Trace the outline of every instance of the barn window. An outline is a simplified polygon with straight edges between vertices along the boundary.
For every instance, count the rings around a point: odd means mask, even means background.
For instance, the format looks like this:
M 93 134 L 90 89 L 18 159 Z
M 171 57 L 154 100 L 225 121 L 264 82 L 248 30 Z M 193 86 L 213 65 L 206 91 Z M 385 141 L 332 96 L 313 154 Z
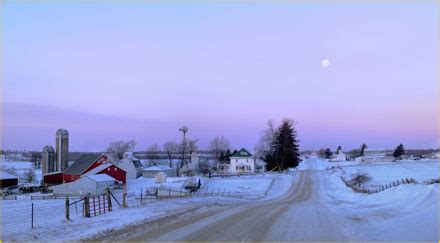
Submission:
M 108 171 L 110 171 L 110 168 L 107 168 Z
M 114 171 L 117 171 L 117 168 L 115 166 Z

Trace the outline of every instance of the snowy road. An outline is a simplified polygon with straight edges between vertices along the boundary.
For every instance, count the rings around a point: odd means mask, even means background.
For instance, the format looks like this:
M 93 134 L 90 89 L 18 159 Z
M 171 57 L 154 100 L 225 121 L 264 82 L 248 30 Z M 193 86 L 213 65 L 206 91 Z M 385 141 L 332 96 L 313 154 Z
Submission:
M 234 241 L 293 240 L 349 240 L 341 227 L 342 224 L 337 214 L 327 207 L 321 199 L 321 181 L 319 177 L 319 171 L 298 171 L 293 185 L 283 197 L 272 200 L 261 202 L 222 207 L 200 212 L 195 212 L 189 216 L 168 218 L 146 225 L 139 226 L 134 229 L 126 228 L 123 234 L 116 233 L 105 236 L 106 240 L 176 240 L 203 241 L 230 240 Z

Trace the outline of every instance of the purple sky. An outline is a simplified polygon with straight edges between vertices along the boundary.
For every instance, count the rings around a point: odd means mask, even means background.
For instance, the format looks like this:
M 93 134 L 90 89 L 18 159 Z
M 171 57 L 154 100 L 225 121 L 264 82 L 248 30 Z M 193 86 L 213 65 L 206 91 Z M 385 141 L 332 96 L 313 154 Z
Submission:
M 137 150 L 145 149 L 149 144 L 181 139 L 177 129 L 184 124 L 189 126 L 189 137 L 199 139 L 199 147 L 204 148 L 214 136 L 221 135 L 229 139 L 235 148 L 244 147 L 252 149 L 258 140 L 267 120 L 288 117 L 296 120 L 302 149 L 341 146 L 346 149 L 357 147 L 364 142 L 372 147 L 393 148 L 399 143 L 416 148 L 439 146 L 438 85 L 438 35 L 438 6 L 434 3 L 368 4 L 337 4 L 257 3 L 251 4 L 189 3 L 185 4 L 167 3 L 119 3 L 105 4 L 91 3 L 75 4 L 71 3 L 3 4 L 2 26 L 3 114 L 3 148 L 39 150 L 46 144 L 54 145 L 56 128 L 65 127 L 70 131 L 71 150 L 93 151 L 104 149 L 109 142 L 119 139 L 135 139 L 138 143 Z M 321 66 L 322 59 L 330 59 L 330 68 Z

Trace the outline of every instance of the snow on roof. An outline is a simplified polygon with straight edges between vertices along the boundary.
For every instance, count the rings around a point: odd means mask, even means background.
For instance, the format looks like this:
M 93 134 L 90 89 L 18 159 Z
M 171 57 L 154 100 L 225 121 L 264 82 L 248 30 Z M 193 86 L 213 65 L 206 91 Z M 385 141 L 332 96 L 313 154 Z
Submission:
M 106 174 L 94 174 L 92 175 L 84 175 L 84 176 L 89 178 L 97 182 L 114 181 L 116 180 L 110 176 Z
M 85 175 L 93 175 L 98 173 L 102 171 L 103 170 L 104 170 L 112 165 L 111 163 L 106 163 L 102 164 L 98 166 L 84 174 Z
M 0 179 L 4 180 L 5 179 L 18 179 L 18 177 L 10 174 L 6 172 L 2 171 L 1 171 L 0 175 Z
M 152 166 L 144 169 L 144 171 L 158 171 L 171 170 L 173 169 L 167 166 L 161 165 L 155 165 L 157 166 Z

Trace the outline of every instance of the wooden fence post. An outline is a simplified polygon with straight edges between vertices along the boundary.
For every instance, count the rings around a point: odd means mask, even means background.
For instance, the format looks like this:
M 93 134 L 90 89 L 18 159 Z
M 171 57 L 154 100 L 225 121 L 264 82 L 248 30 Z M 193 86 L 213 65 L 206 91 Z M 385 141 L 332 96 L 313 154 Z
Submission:
M 91 218 L 90 217 L 90 207 L 89 200 L 89 196 L 86 196 L 84 199 L 84 205 L 85 217 Z
M 143 190 L 141 186 L 141 196 L 140 194 L 141 198 L 141 205 L 143 205 Z
M 31 227 L 33 230 L 34 218 L 34 205 L 32 202 L 31 211 Z
M 123 208 L 126 208 L 127 207 L 126 202 L 126 197 L 127 193 L 124 192 L 123 195 Z
M 66 196 L 65 205 L 66 209 L 65 210 L 66 216 L 66 220 L 70 220 L 70 215 L 69 208 L 70 210 L 69 203 L 69 198 L 70 197 Z
M 108 204 L 108 210 L 109 212 L 112 211 L 112 204 L 110 194 L 110 190 L 111 189 L 107 188 L 107 194 L 106 192 Z

